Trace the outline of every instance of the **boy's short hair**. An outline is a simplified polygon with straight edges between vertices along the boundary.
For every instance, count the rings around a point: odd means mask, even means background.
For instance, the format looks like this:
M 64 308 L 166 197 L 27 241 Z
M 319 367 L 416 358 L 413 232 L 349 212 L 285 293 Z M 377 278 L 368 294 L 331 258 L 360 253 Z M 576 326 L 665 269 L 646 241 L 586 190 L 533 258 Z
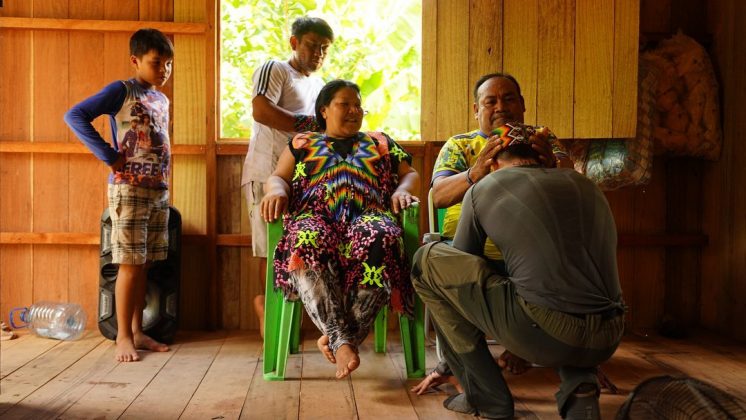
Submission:
M 174 53 L 174 48 L 172 43 L 169 38 L 165 36 L 162 32 L 156 29 L 146 28 L 137 31 L 130 37 L 130 54 L 139 58 L 146 54 L 151 50 L 155 50 L 160 56 L 169 57 L 173 57 Z
M 540 155 L 537 151 L 533 149 L 529 143 L 512 143 L 507 147 L 499 151 L 495 157 L 497 159 L 510 159 L 514 158 L 531 159 L 536 160 L 537 163 L 540 162 Z
M 296 19 L 292 25 L 291 31 L 292 35 L 299 39 L 305 34 L 309 32 L 312 32 L 327 38 L 332 41 L 334 40 L 334 34 L 332 29 L 327 22 L 320 18 L 304 16 Z

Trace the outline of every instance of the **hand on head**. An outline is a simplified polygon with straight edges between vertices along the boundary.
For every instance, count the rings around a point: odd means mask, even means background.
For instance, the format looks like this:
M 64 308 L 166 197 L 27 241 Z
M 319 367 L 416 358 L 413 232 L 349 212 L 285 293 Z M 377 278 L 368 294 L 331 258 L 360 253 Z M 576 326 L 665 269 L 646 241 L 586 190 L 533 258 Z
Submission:
M 540 162 L 543 166 L 551 168 L 558 166 L 550 143 L 550 139 L 556 139 L 553 133 L 546 127 L 542 127 L 533 135 L 529 137 L 532 149 L 538 153 Z
M 471 170 L 470 174 L 473 181 L 475 182 L 487 175 L 493 170 L 497 163 L 497 154 L 505 148 L 503 141 L 500 137 L 500 135 L 494 135 L 489 137 L 484 147 L 478 156 L 476 161 Z

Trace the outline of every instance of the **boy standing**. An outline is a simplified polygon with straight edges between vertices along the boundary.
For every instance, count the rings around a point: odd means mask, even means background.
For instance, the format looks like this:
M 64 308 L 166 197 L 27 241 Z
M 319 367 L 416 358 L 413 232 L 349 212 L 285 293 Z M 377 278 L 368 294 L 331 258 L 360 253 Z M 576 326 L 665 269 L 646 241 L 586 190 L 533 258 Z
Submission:
M 121 362 L 139 361 L 138 348 L 160 352 L 170 350 L 167 346 L 144 334 L 142 328 L 142 313 L 145 301 L 148 263 L 167 258 L 169 202 L 168 188 L 170 153 L 168 129 L 169 125 L 169 99 L 155 88 L 166 84 L 171 74 L 173 59 L 173 44 L 163 33 L 154 29 L 140 29 L 130 37 L 130 60 L 135 70 L 135 77 L 125 81 L 116 81 L 103 88 L 100 92 L 72 107 L 65 115 L 65 121 L 85 145 L 101 160 L 111 167 L 108 184 L 108 203 L 112 226 L 111 238 L 113 263 L 119 264 L 119 272 L 115 288 L 115 304 L 118 329 L 117 333 L 115 359 Z M 135 153 L 137 148 L 124 142 L 133 120 L 148 125 L 141 127 L 149 131 L 150 151 L 147 155 Z M 109 114 L 114 146 L 108 144 L 94 128 L 91 123 L 97 116 Z

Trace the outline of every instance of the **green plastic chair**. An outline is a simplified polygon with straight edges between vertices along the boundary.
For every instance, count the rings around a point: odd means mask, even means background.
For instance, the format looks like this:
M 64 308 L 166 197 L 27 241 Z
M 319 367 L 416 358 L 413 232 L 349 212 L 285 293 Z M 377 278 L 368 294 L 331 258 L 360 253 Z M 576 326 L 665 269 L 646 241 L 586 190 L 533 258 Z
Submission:
M 265 380 L 284 380 L 288 355 L 298 352 L 300 340 L 300 324 L 302 313 L 302 305 L 300 301 L 286 301 L 282 292 L 275 288 L 273 260 L 267 257 L 267 270 L 265 290 L 265 329 L 263 359 L 263 375 Z M 422 301 L 415 294 L 415 319 L 411 320 L 405 316 L 399 316 L 402 346 L 404 351 L 407 378 L 422 378 L 425 373 L 425 345 L 424 310 Z M 420 244 L 418 222 L 419 208 L 416 204 L 406 209 L 402 214 L 403 239 L 406 256 L 411 259 Z M 376 353 L 385 353 L 388 315 L 388 306 L 384 306 L 378 314 L 374 323 L 375 338 L 374 349 Z M 283 233 L 282 223 L 280 219 L 268 224 L 267 240 L 269 253 L 273 253 Z

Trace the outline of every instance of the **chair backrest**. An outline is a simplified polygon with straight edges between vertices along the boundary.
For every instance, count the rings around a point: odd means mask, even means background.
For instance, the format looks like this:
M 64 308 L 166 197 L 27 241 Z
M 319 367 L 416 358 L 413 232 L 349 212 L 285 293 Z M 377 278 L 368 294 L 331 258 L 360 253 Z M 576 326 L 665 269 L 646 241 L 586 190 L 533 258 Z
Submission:
M 446 208 L 435 208 L 433 200 L 433 190 L 431 187 L 428 192 L 428 234 L 425 235 L 423 242 L 426 243 L 439 240 L 440 236 L 438 235 L 442 230 L 442 226 L 446 211 Z

